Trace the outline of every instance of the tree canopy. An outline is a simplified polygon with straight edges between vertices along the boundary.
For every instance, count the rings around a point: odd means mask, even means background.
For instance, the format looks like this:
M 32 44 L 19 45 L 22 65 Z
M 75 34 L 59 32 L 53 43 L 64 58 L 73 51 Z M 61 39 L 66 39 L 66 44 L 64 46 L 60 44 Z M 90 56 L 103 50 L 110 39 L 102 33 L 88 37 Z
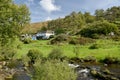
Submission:
M 92 38 L 97 35 L 107 35 L 112 32 L 117 33 L 118 32 L 118 28 L 117 25 L 116 25 L 112 23 L 110 23 L 106 21 L 100 22 L 102 21 L 97 21 L 93 23 L 88 25 L 89 26 L 85 28 L 80 31 L 80 34 L 85 37 L 91 37 Z
M 28 8 L 27 9 L 26 5 L 19 5 L 15 4 L 12 0 L 0 0 L 0 42 L 1 46 L 3 46 L 7 44 L 7 43 L 11 41 L 17 36 L 19 36 L 20 33 L 22 28 L 30 21 L 30 17 L 29 16 L 30 14 Z
M 66 18 L 59 18 L 55 20 L 49 21 L 48 24 L 47 28 L 55 31 L 56 34 L 66 33 L 72 35 L 74 35 L 78 33 L 82 30 L 82 31 L 89 28 L 90 32 L 92 30 L 93 33 L 93 30 L 98 32 L 95 33 L 103 34 L 106 35 L 107 34 L 111 31 L 115 32 L 114 31 L 118 29 L 116 28 L 120 29 L 120 6 L 116 7 L 118 6 L 114 6 L 112 7 L 105 10 L 101 9 L 98 9 L 96 10 L 94 15 L 91 15 L 90 12 L 83 12 L 85 13 L 79 12 L 74 12 L 74 11 L 70 14 L 66 16 L 64 17 Z M 94 27 L 89 27 L 92 26 Z M 113 29 L 114 28 L 116 29 Z M 98 30 L 95 30 L 96 29 Z

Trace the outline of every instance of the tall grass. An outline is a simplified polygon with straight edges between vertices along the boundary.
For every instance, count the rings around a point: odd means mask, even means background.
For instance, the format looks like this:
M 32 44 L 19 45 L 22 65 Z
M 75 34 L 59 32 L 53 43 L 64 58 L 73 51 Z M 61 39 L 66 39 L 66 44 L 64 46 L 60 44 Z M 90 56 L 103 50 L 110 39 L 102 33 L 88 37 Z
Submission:
M 77 72 L 76 74 L 73 69 L 69 67 L 67 62 L 66 61 L 62 62 L 58 60 L 49 60 L 51 61 L 47 61 L 44 63 L 40 63 L 40 60 L 38 63 L 37 61 L 34 67 L 35 67 L 35 75 L 33 76 L 33 80 L 76 80 L 77 76 Z

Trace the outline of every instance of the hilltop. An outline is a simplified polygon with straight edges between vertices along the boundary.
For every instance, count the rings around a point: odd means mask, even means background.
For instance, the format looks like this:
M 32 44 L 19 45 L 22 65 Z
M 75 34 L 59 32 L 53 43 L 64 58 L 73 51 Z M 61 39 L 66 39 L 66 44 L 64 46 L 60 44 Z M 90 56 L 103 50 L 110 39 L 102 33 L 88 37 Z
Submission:
M 41 28 L 48 25 L 48 24 L 47 20 L 46 22 L 41 22 L 31 23 L 23 28 L 22 33 L 35 33 L 39 31 L 40 29 L 41 31 Z

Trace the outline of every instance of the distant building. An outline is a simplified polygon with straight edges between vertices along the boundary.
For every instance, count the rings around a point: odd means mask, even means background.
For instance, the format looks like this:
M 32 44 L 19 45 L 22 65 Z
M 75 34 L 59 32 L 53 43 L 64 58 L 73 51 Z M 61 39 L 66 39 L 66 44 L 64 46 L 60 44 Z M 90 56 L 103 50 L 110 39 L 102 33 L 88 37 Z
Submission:
M 31 40 L 32 36 L 29 34 L 22 34 L 20 39 L 23 40 L 30 38 Z
M 32 40 L 37 40 L 36 35 L 32 35 Z
M 38 32 L 36 35 L 36 38 L 39 39 L 48 39 L 53 36 L 55 35 L 54 31 L 47 30 L 47 31 Z

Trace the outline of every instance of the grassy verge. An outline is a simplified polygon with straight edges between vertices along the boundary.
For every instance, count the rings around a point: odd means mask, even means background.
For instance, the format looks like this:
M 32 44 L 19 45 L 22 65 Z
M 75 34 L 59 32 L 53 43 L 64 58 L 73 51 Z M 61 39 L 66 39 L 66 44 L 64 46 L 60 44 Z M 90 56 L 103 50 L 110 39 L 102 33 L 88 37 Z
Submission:
M 61 49 L 63 51 L 64 55 L 70 57 L 74 57 L 75 55 L 74 49 L 77 48 L 78 52 L 79 52 L 78 57 L 82 57 L 83 58 L 87 56 L 93 56 L 97 58 L 98 59 L 102 59 L 107 56 L 110 56 L 120 58 L 120 51 L 119 53 L 120 49 L 120 41 L 106 40 L 97 40 L 96 43 L 99 47 L 98 49 L 89 49 L 90 46 L 94 44 L 94 43 L 89 44 L 85 45 L 72 45 L 68 44 L 58 45 L 50 45 L 46 44 L 50 41 L 48 40 L 41 40 L 39 41 L 35 41 L 29 44 L 21 44 L 21 49 L 19 49 L 17 54 L 16 55 L 17 58 L 21 58 L 19 57 L 26 55 L 28 51 L 28 50 L 33 49 L 38 49 L 42 52 L 45 57 L 52 51 L 52 49 L 56 48 L 56 47 Z

